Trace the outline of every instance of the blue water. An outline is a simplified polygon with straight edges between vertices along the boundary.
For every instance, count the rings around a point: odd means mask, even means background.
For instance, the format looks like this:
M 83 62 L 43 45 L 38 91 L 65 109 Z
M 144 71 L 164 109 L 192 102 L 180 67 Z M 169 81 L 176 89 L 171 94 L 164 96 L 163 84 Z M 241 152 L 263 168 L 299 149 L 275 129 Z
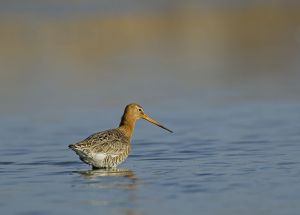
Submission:
M 84 116 L 78 111 L 69 112 L 61 111 L 18 116 L 2 117 L 0 125 L 1 138 L 0 151 L 0 214 L 18 214 L 22 215 L 47 214 L 176 214 L 252 214 L 288 214 L 293 215 L 299 213 L 300 189 L 299 181 L 300 175 L 300 103 L 261 102 L 237 103 L 209 108 L 203 105 L 175 108 L 167 111 L 163 108 L 145 107 L 145 111 L 174 131 L 173 135 L 146 122 L 138 122 L 133 141 L 133 151 L 127 160 L 114 171 L 97 170 L 92 171 L 89 166 L 83 164 L 73 152 L 67 148 L 68 144 L 78 141 L 98 130 L 103 130 L 113 125 L 112 121 L 117 119 L 122 112 L 122 108 L 90 110 Z M 108 114 L 102 120 L 98 120 L 104 113 Z
M 187 215 L 191 214 L 222 215 L 300 215 L 300 75 L 299 4 L 286 1 L 173 1 L 82 1 L 0 1 L 0 215 L 58 215 L 62 214 L 147 215 L 158 214 Z M 80 141 L 93 133 L 117 126 L 126 103 L 137 102 L 143 106 L 146 113 L 173 131 L 172 134 L 145 121 L 138 121 L 133 140 L 133 151 L 126 161 L 115 170 L 102 170 L 92 171 L 90 167 L 80 161 L 75 153 L 68 149 L 68 145 Z

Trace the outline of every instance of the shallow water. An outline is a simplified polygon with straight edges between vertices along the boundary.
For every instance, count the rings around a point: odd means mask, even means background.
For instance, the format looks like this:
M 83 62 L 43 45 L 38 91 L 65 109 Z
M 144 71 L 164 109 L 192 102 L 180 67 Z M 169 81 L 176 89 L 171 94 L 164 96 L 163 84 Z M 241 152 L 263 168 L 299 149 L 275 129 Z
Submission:
M 185 112 L 178 109 L 163 115 L 161 110 L 153 109 L 152 113 L 162 114 L 159 120 L 175 131 L 172 135 L 147 123 L 138 123 L 133 144 L 133 151 L 127 160 L 116 170 L 90 170 L 89 166 L 82 163 L 72 151 L 67 149 L 67 145 L 83 138 L 93 132 L 97 124 L 103 129 L 98 121 L 89 121 L 90 126 L 80 125 L 80 120 L 74 114 L 64 118 L 62 113 L 52 113 L 61 117 L 58 121 L 50 117 L 30 122 L 31 117 L 4 119 L 1 124 L 0 165 L 0 185 L 1 193 L 0 200 L 1 214 L 58 214 L 65 213 L 80 214 L 85 213 L 118 214 L 192 214 L 196 211 L 206 214 L 294 214 L 299 211 L 300 189 L 299 183 L 300 171 L 300 124 L 300 104 L 284 104 L 260 102 L 255 104 L 241 104 L 229 107 L 223 107 L 191 109 Z M 86 120 L 93 119 L 92 113 Z
M 298 215 L 300 210 L 300 102 L 300 39 L 300 5 L 294 1 L 229 1 L 225 4 L 221 1 L 135 1 L 127 0 L 122 3 L 113 1 L 24 1 L 0 1 L 0 211 L 0 215 L 81 214 L 147 214 L 268 215 Z M 115 170 L 102 170 L 92 171 L 90 167 L 82 163 L 68 145 L 79 141 L 91 134 L 117 125 L 125 105 L 131 102 L 143 104 L 145 112 L 172 130 L 173 135 L 145 121 L 138 121 L 133 140 L 133 151 L 127 160 Z

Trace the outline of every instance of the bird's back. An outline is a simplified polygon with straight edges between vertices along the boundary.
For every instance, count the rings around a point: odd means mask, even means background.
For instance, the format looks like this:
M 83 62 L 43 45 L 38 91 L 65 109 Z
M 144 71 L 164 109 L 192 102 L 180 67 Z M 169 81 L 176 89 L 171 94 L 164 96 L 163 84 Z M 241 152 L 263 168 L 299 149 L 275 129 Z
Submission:
M 116 166 L 125 160 L 130 152 L 131 148 L 130 139 L 126 137 L 124 133 L 117 128 L 116 129 L 112 129 L 96 133 L 89 136 L 89 137 L 78 143 L 69 145 L 69 147 L 77 153 L 82 161 L 93 166 L 94 167 L 99 168 L 108 167 L 112 167 Z

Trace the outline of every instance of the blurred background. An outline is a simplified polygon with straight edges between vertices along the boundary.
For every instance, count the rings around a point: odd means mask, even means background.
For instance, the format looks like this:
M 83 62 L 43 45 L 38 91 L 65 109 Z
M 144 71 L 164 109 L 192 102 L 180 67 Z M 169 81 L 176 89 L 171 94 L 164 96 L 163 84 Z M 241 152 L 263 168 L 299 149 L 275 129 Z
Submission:
M 216 105 L 238 101 L 249 102 L 256 100 L 281 100 L 298 101 L 300 94 L 299 73 L 300 63 L 300 4 L 296 1 L 192 1 L 137 1 L 133 0 L 115 1 L 98 1 L 94 0 L 78 1 L 65 0 L 61 1 L 12 0 L 0 2 L 0 86 L 1 114 L 11 114 L 62 109 L 92 109 L 123 106 L 132 101 L 139 102 L 146 107 L 150 105 L 176 108 L 177 104 L 198 105 Z

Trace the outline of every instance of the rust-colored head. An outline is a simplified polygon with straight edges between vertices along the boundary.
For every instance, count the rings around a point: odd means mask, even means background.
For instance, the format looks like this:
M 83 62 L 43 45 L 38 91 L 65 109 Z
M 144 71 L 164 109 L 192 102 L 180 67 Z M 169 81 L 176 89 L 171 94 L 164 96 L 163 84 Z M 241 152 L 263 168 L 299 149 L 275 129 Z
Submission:
M 166 130 L 173 133 L 172 131 L 162 125 L 158 122 L 147 115 L 145 114 L 143 109 L 140 105 L 135 103 L 131 103 L 126 106 L 120 125 L 121 126 L 126 123 L 132 124 L 134 126 L 136 120 L 140 119 L 144 119 Z

